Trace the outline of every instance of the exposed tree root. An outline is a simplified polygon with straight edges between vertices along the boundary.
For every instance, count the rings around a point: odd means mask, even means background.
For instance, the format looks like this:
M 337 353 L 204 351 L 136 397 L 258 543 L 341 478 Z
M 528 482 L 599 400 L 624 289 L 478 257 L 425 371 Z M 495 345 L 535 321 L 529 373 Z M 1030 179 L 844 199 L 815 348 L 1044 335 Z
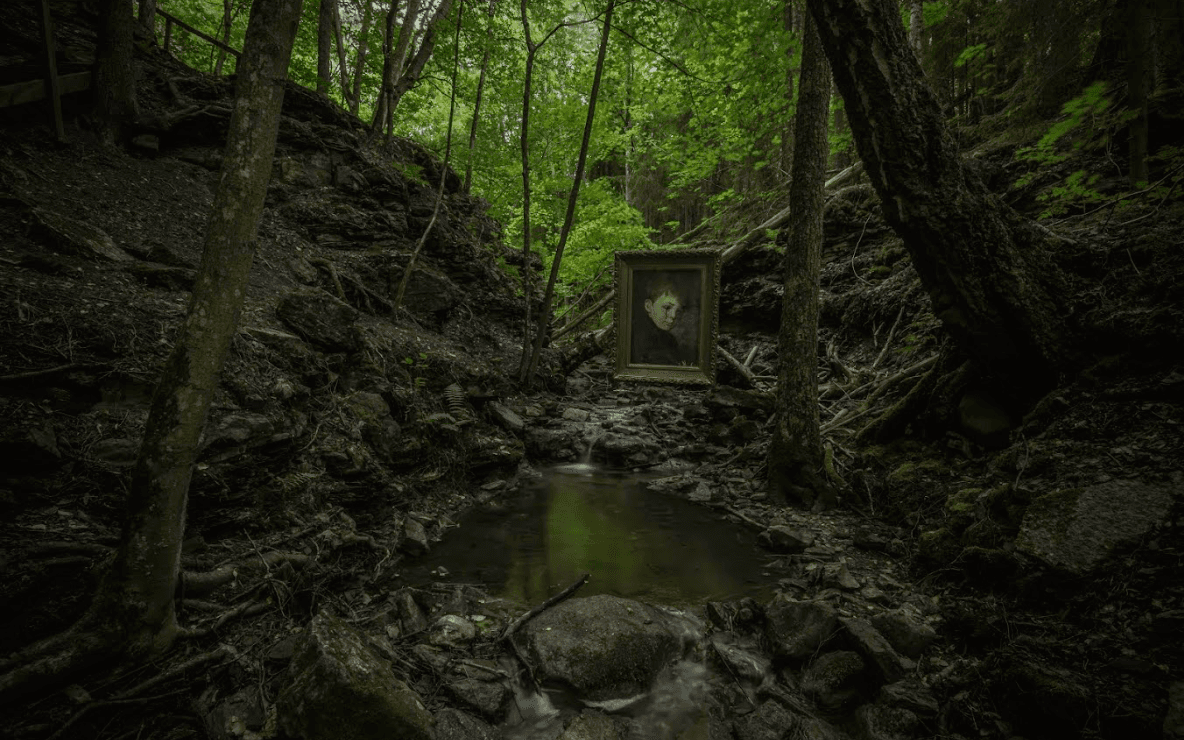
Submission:
M 237 657 L 236 651 L 228 645 L 221 645 L 217 649 L 195 657 L 149 679 L 126 691 L 122 692 L 111 699 L 92 702 L 85 705 L 51 736 L 46 740 L 56 740 L 64 735 L 69 728 L 76 723 L 90 711 L 103 707 L 139 703 L 147 703 L 163 696 L 140 698 L 140 695 L 158 686 L 208 663 Z
M 294 566 L 303 566 L 312 560 L 309 556 L 299 553 L 272 551 L 261 555 L 221 566 L 214 570 L 201 573 L 190 573 L 186 572 L 182 574 L 180 590 L 186 597 L 203 596 L 234 580 L 240 570 L 259 569 L 268 570 L 283 563 L 290 563 Z

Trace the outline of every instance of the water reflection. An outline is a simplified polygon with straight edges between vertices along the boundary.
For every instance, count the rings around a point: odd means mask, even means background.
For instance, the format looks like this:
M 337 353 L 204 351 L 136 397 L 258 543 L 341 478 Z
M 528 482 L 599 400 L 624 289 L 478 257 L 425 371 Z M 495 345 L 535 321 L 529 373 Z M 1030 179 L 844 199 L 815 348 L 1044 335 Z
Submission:
M 497 595 L 530 603 L 540 602 L 588 571 L 593 576 L 580 594 L 605 593 L 675 605 L 747 595 L 767 595 L 760 585 L 763 559 L 751 533 L 722 520 L 704 507 L 670 496 L 652 493 L 644 489 L 644 478 L 599 472 L 593 475 L 552 470 L 520 493 L 517 501 L 505 511 L 474 511 L 407 574 L 416 582 L 430 581 L 429 571 L 444 565 L 453 580 L 478 583 Z

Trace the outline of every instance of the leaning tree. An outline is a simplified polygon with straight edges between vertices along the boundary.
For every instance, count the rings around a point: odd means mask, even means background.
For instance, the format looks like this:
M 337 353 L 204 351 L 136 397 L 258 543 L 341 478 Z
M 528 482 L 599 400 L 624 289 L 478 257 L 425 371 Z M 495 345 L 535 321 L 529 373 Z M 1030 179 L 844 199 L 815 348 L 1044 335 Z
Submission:
M 942 324 L 974 361 L 1001 400 L 1014 408 L 1027 406 L 1052 387 L 1065 366 L 1067 320 L 1062 276 L 1049 255 L 1057 237 L 1014 211 L 989 190 L 962 156 L 910 43 L 894 0 L 808 0 L 865 170 L 882 203 L 886 219 L 902 238 Z
M 130 481 L 125 522 L 120 544 L 87 613 L 67 631 L 36 644 L 0 664 L 0 703 L 58 682 L 74 672 L 111 659 L 142 659 L 168 650 L 180 632 L 174 610 L 189 485 L 208 411 L 241 313 L 271 169 L 287 70 L 303 0 L 254 0 L 238 74 L 237 91 L 219 183 L 207 226 L 203 255 L 186 317 L 155 391 L 139 456 Z

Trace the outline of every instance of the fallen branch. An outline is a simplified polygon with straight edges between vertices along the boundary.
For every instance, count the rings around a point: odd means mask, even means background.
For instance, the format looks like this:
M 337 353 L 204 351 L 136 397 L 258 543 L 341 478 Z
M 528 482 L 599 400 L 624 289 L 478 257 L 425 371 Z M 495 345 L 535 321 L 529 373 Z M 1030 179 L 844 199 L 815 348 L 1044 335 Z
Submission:
M 584 573 L 578 580 L 559 593 L 529 611 L 521 616 L 508 626 L 501 636 L 500 641 L 507 643 L 518 660 L 523 665 L 532 684 L 537 684 L 531 664 L 522 653 L 516 642 L 512 639 L 517 630 L 530 620 L 547 609 L 571 596 L 590 579 L 590 573 Z
M 751 388 L 756 388 L 756 381 L 754 373 L 747 367 L 741 363 L 733 356 L 721 347 L 717 347 L 718 351 L 728 364 L 742 376 Z
M 87 365 L 76 363 L 67 364 L 45 369 L 0 376 L 0 382 L 11 382 L 42 377 L 45 376 L 88 367 Z
M 766 530 L 766 526 L 748 517 L 742 513 L 729 506 L 724 506 L 724 510 L 740 519 L 744 523 L 758 531 L 762 532 Z
M 507 627 L 500 638 L 501 641 L 508 641 L 518 629 L 531 619 L 551 607 L 570 597 L 590 579 L 590 573 L 584 573 L 578 580 L 556 595 L 551 597 L 541 604 L 535 607 L 517 619 Z
M 583 312 L 569 323 L 553 332 L 552 337 L 552 341 L 556 340 L 570 332 L 589 318 L 597 314 L 605 308 L 616 296 L 616 289 L 608 291 L 606 295 L 590 308 Z

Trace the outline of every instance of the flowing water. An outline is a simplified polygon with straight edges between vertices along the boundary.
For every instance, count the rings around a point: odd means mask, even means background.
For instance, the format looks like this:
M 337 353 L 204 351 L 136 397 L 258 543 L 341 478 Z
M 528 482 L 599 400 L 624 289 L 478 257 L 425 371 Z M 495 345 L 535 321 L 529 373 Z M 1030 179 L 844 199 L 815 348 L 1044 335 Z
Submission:
M 529 604 L 539 603 L 588 572 L 592 579 L 581 589 L 580 596 L 603 593 L 674 606 L 752 595 L 760 600 L 771 593 L 771 578 L 764 575 L 767 556 L 763 556 L 751 532 L 724 520 L 708 508 L 673 496 L 647 491 L 644 476 L 605 472 L 585 463 L 547 470 L 541 478 L 527 483 L 504 508 L 484 508 L 471 512 L 427 555 L 405 573 L 412 583 L 430 582 L 443 566 L 449 580 L 479 584 L 492 594 Z

